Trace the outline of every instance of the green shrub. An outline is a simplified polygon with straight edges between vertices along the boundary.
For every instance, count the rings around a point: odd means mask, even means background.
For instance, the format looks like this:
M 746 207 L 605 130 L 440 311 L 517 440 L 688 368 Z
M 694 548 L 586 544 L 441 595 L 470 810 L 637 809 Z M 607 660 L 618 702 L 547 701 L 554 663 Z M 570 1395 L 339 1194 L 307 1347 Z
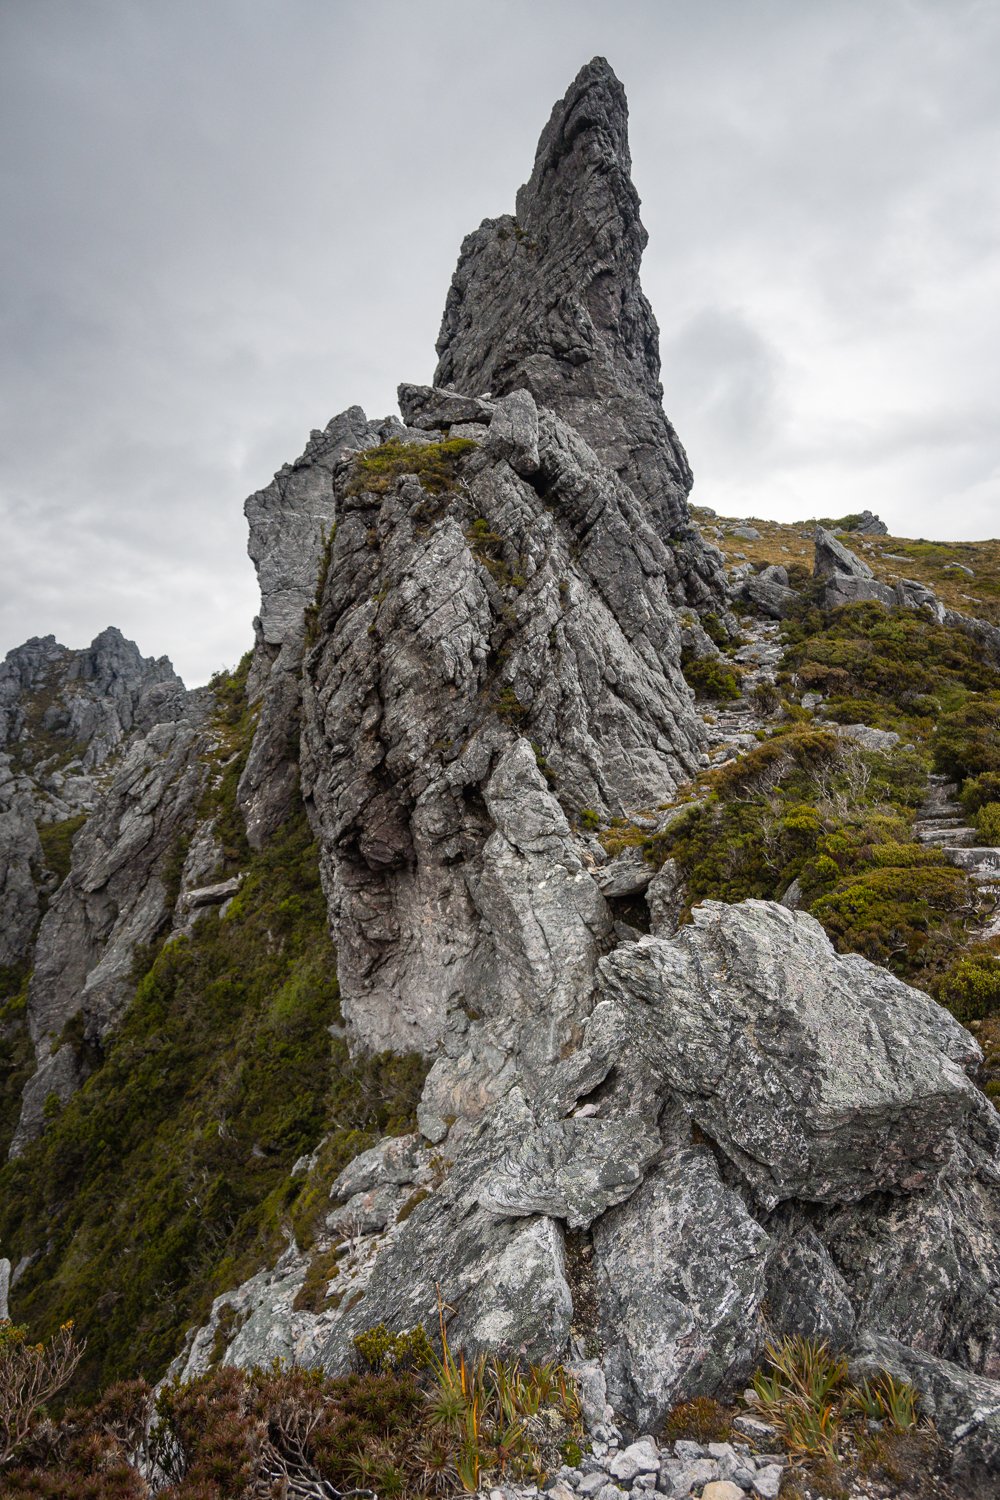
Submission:
M 693 690 L 696 698 L 723 701 L 732 701 L 740 698 L 742 691 L 742 673 L 738 667 L 721 657 L 706 657 L 682 661 L 682 670 L 686 680 Z
M 959 708 L 942 716 L 934 738 L 933 753 L 936 770 L 962 783 L 966 778 L 1000 774 L 1000 694 L 977 696 Z
M 961 803 L 966 814 L 970 817 L 981 809 L 987 803 L 1000 802 L 1000 772 L 986 772 L 967 779 L 961 791 Z
M 977 811 L 974 820 L 976 830 L 981 844 L 985 846 L 1000 846 L 1000 801 L 985 802 Z
M 889 866 L 868 869 L 844 879 L 835 890 L 814 902 L 810 910 L 821 922 L 840 951 L 854 951 L 905 976 L 933 971 L 947 961 L 962 936 L 961 917 L 969 908 L 970 899 L 967 875 L 950 865 L 944 863 L 931 865 Z
M 963 1024 L 1000 1015 L 1000 952 L 996 946 L 977 945 L 961 956 L 942 978 L 935 989 L 936 995 Z

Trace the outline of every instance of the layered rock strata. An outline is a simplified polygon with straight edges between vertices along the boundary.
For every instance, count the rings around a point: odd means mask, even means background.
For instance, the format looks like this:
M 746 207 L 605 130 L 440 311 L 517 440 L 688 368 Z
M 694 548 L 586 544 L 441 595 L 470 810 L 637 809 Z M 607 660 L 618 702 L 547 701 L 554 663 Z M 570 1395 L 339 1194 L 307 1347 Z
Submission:
M 526 390 L 586 439 L 600 459 L 631 488 L 661 539 L 672 548 L 667 582 L 675 602 L 724 613 L 728 608 L 721 556 L 702 540 L 690 520 L 686 501 L 693 479 L 685 452 L 663 409 L 657 323 L 639 282 L 639 267 L 647 236 L 639 216 L 639 198 L 631 179 L 627 101 L 621 84 L 604 58 L 596 58 L 583 69 L 554 111 L 540 139 L 531 178 L 517 194 L 516 215 L 486 221 L 465 239 L 447 300 L 437 346 L 439 361 L 433 383 L 473 396 Z
M 668 590 L 670 554 L 633 494 L 570 427 L 522 393 L 477 405 L 468 448 L 445 489 L 430 495 L 406 468 L 387 485 L 366 485 L 364 463 L 337 474 L 338 522 L 318 615 L 319 640 L 305 661 L 303 783 L 323 852 L 345 1013 L 364 1044 L 431 1050 L 472 1012 L 500 1022 L 482 1057 L 482 1078 L 497 1080 L 511 1008 L 531 1003 L 549 1016 L 549 1037 L 537 1066 L 554 1058 L 585 1010 L 588 974 L 610 936 L 611 917 L 603 896 L 584 875 L 566 817 L 616 814 L 665 799 L 700 764 L 702 728 L 680 670 L 680 631 Z M 441 439 L 467 407 L 447 393 L 409 388 L 406 407 L 420 410 L 422 442 Z

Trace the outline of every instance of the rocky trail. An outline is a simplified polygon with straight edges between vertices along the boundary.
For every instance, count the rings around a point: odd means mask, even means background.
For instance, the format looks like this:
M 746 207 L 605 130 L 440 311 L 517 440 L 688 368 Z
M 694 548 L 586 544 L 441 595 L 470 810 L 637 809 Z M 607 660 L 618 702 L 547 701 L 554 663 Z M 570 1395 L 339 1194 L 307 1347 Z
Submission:
M 741 622 L 740 631 L 744 643 L 733 653 L 733 659 L 743 672 L 740 699 L 720 705 L 702 715 L 706 728 L 709 760 L 713 766 L 722 765 L 753 746 L 758 732 L 767 724 L 768 716 L 754 700 L 755 690 L 775 685 L 777 667 L 784 653 L 779 637 L 781 628 L 779 622 L 756 618 L 748 618 Z
M 929 779 L 928 795 L 914 825 L 915 836 L 920 843 L 939 848 L 952 863 L 965 870 L 976 885 L 981 905 L 978 938 L 982 942 L 1000 935 L 1000 847 L 979 845 L 976 829 L 969 825 L 957 796 L 958 787 L 945 776 L 932 774 Z

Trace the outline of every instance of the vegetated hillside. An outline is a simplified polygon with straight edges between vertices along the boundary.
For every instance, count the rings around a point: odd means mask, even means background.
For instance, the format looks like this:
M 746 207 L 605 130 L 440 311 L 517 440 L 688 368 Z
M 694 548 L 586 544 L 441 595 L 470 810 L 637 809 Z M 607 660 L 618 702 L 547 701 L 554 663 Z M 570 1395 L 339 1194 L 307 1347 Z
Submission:
M 53 1097 L 44 1135 L 0 1171 L 0 1241 L 10 1259 L 28 1258 L 17 1287 L 17 1315 L 41 1335 L 72 1318 L 88 1349 L 73 1381 L 76 1392 L 92 1396 L 115 1379 L 162 1375 L 188 1327 L 205 1316 L 213 1296 L 281 1251 L 285 1226 L 300 1228 L 297 1206 L 310 1187 L 306 1176 L 290 1177 L 292 1163 L 327 1133 L 327 1163 L 332 1173 L 386 1130 L 410 1129 L 425 1067 L 419 1060 L 375 1056 L 351 1063 L 344 1037 L 330 1034 L 339 1019 L 336 966 L 319 879 L 317 850 L 301 807 L 257 852 L 250 850 L 234 799 L 256 722 L 245 697 L 247 662 L 236 674 L 215 679 L 215 776 L 198 812 L 212 819 L 227 854 L 223 875 L 239 874 L 242 883 L 223 913 L 210 908 L 185 935 L 166 935 L 134 955 L 134 996 L 123 1023 L 105 1049 L 90 1048 L 91 1075 L 63 1110 Z M 172 867 L 178 880 L 187 846 L 181 838 Z
M 815 522 L 731 521 L 694 513 L 732 563 L 781 564 L 800 591 L 800 604 L 776 632 L 782 651 L 771 682 L 759 685 L 753 698 L 762 718 L 758 745 L 716 770 L 707 771 L 690 793 L 698 807 L 645 846 L 651 859 L 675 858 L 684 874 L 689 907 L 701 899 L 781 898 L 794 883 L 793 900 L 821 921 L 841 951 L 858 951 L 932 993 L 975 1031 L 987 1054 L 986 1092 L 1000 1097 L 1000 878 L 981 886 L 943 851 L 948 826 L 936 838 L 934 777 L 955 784 L 965 842 L 988 849 L 1000 845 L 1000 667 L 968 635 L 925 614 L 865 602 L 829 611 L 821 608 L 822 588 L 812 577 Z M 944 545 L 840 531 L 840 539 L 864 557 L 878 577 L 892 580 L 882 561 L 886 551 L 925 559 L 920 576 L 955 607 L 987 617 L 1000 594 L 1000 541 Z M 714 668 L 717 704 L 740 689 L 739 642 L 722 646 L 732 679 Z M 938 558 L 960 549 L 975 573 L 959 590 L 950 571 L 941 576 Z M 846 737 L 836 729 L 861 723 L 899 737 L 879 747 L 878 736 Z M 733 534 L 736 527 L 760 531 L 757 539 Z M 612 831 L 609 846 L 627 835 Z
M 803 570 L 803 576 L 813 573 L 813 539 L 817 523 L 832 529 L 869 564 L 876 578 L 891 585 L 906 577 L 926 584 L 950 608 L 1000 624 L 1000 539 L 953 542 L 864 533 L 851 529 L 856 517 L 808 519 L 786 523 L 752 517 L 728 520 L 693 504 L 690 512 L 705 536 L 721 549 L 729 566 L 745 559 L 755 564 L 773 563 Z M 755 540 L 734 534 L 733 527 L 751 527 L 761 534 Z

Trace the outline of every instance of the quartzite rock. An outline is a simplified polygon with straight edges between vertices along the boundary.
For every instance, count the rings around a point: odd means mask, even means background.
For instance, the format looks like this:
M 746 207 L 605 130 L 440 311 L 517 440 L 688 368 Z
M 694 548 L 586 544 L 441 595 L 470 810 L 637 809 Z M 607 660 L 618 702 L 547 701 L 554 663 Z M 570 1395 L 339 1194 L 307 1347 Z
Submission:
M 296 800 L 298 720 L 301 691 L 299 683 L 307 608 L 314 603 L 325 550 L 337 515 L 331 475 L 347 455 L 379 442 L 379 424 L 369 423 L 362 409 L 356 406 L 333 418 L 322 432 L 313 431 L 302 455 L 292 465 L 284 465 L 267 487 L 246 499 L 244 510 L 249 526 L 248 551 L 256 569 L 261 595 L 261 611 L 254 623 L 256 643 L 249 681 L 250 698 L 260 704 L 259 717 L 250 753 L 238 787 L 238 799 L 252 847 L 258 847 L 285 822 Z
M 651 938 L 621 947 L 600 964 L 602 993 L 618 1011 L 617 1023 L 647 1070 L 658 1073 L 769 1206 L 792 1196 L 819 1202 L 853 1201 L 879 1188 L 911 1190 L 936 1175 L 954 1151 L 954 1131 L 962 1128 L 978 1096 L 961 1066 L 978 1063 L 979 1051 L 967 1032 L 930 998 L 855 955 L 838 956 L 816 919 L 773 903 L 748 901 L 734 907 L 705 901 L 674 942 Z
M 303 785 L 321 842 L 345 1015 L 367 1046 L 431 1050 L 467 1008 L 492 1020 L 502 988 L 538 993 L 550 1033 L 568 1041 L 565 1019 L 579 1011 L 598 947 L 610 933 L 610 914 L 571 840 L 566 818 L 536 764 L 536 759 L 566 805 L 617 814 L 656 802 L 697 768 L 702 729 L 680 671 L 680 632 L 666 589 L 667 551 L 628 490 L 573 431 L 548 412 L 538 411 L 538 472 L 527 482 L 485 442 L 463 458 L 453 487 L 433 496 L 405 473 L 383 491 L 358 491 L 345 481 L 319 621 L 321 639 L 305 663 Z M 420 410 L 440 416 L 428 391 Z
M 815 534 L 815 551 L 814 574 L 815 578 L 827 578 L 837 575 L 869 580 L 874 577 L 870 566 L 841 543 L 834 534 L 821 526 L 817 526 Z
M 543 1120 L 516 1142 L 487 1174 L 478 1200 L 486 1208 L 504 1217 L 545 1213 L 564 1221 L 573 1229 L 586 1228 L 607 1209 L 627 1199 L 637 1189 L 647 1168 L 663 1149 L 658 1133 L 636 1121 L 585 1119 Z
M 554 111 L 540 139 L 531 180 L 517 193 L 517 216 L 488 220 L 466 238 L 447 300 L 440 334 L 435 384 L 474 397 L 489 393 L 495 397 L 525 389 L 579 432 L 605 463 L 630 485 L 662 539 L 675 549 L 667 579 L 675 601 L 726 611 L 726 589 L 719 555 L 705 547 L 686 510 L 692 475 L 683 449 L 663 410 L 657 324 L 639 283 L 639 265 L 647 237 L 639 217 L 639 198 L 632 183 L 625 93 L 606 60 L 597 57 L 583 69 Z
M 612 1405 L 643 1431 L 655 1426 L 678 1400 L 717 1391 L 723 1384 L 749 1373 L 762 1340 L 758 1312 L 763 1295 L 768 1235 L 750 1216 L 739 1195 L 722 1185 L 712 1153 L 701 1146 L 677 1150 L 650 1174 L 634 1196 L 599 1219 L 593 1228 L 594 1258 L 609 1395 Z

